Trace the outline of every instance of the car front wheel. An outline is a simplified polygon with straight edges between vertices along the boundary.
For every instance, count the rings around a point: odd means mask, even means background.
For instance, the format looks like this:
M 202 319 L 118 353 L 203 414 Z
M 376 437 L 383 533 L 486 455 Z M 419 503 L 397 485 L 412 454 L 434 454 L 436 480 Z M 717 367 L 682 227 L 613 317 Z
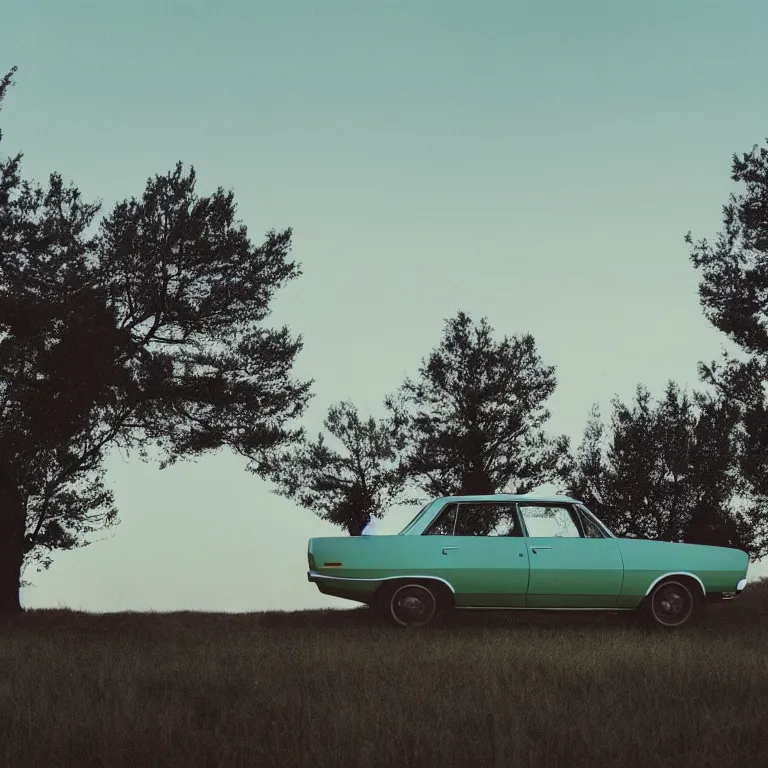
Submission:
M 411 584 L 400 584 L 390 590 L 386 596 L 383 607 L 387 618 L 392 622 L 402 627 L 422 627 L 434 619 L 438 611 L 438 598 L 436 593 L 430 588 L 421 584 Z
M 698 602 L 691 588 L 681 581 L 671 579 L 662 582 L 655 587 L 648 599 L 646 605 L 646 615 L 653 625 L 660 627 L 673 628 L 680 627 L 690 622 L 695 615 L 698 606 Z

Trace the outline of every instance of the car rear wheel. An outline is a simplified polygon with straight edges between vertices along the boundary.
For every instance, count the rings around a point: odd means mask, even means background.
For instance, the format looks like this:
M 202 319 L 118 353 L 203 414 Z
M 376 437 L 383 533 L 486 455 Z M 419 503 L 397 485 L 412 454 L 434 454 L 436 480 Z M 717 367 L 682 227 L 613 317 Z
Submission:
M 682 581 L 668 579 L 657 585 L 647 599 L 645 614 L 653 626 L 668 628 L 677 628 L 691 622 L 697 611 L 699 601 L 690 586 Z
M 398 626 L 413 628 L 425 626 L 434 619 L 438 611 L 438 597 L 435 591 L 431 588 L 422 584 L 407 583 L 395 586 L 386 593 L 383 608 L 387 619 Z

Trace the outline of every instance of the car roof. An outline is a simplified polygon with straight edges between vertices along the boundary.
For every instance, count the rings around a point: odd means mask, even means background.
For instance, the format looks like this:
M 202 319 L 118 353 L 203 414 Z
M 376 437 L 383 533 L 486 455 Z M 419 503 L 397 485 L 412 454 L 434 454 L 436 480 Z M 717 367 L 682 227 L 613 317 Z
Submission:
M 578 504 L 582 503 L 581 501 L 570 497 L 557 495 L 549 496 L 543 496 L 528 494 L 494 494 L 490 495 L 474 495 L 452 496 L 441 497 L 437 500 L 445 502 L 481 502 L 500 501 L 513 502 L 534 501 L 549 503 L 565 503 Z

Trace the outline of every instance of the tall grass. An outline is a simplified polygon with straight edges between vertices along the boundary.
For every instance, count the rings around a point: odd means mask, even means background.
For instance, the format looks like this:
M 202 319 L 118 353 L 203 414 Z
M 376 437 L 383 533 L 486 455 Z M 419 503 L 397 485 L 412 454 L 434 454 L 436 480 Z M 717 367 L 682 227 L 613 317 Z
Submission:
M 676 766 L 762 766 L 768 759 L 768 581 L 763 579 L 730 604 L 712 606 L 702 624 L 675 634 L 648 632 L 616 617 L 556 614 L 462 614 L 422 631 L 406 632 L 374 625 L 367 610 L 223 615 L 185 613 L 92 615 L 63 611 L 34 611 L 0 625 L 0 761 L 7 766 L 291 766 L 344 768 L 348 766 Z

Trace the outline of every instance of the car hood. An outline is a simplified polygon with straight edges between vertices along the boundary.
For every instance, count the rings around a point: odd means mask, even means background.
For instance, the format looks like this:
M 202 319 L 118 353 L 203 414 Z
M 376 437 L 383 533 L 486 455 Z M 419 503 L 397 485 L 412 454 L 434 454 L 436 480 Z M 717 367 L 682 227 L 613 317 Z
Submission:
M 693 569 L 718 570 L 722 569 L 746 571 L 749 563 L 748 553 L 735 548 L 696 544 L 638 539 L 620 538 L 618 542 L 624 561 L 625 568 L 637 568 L 650 567 L 682 570 Z

